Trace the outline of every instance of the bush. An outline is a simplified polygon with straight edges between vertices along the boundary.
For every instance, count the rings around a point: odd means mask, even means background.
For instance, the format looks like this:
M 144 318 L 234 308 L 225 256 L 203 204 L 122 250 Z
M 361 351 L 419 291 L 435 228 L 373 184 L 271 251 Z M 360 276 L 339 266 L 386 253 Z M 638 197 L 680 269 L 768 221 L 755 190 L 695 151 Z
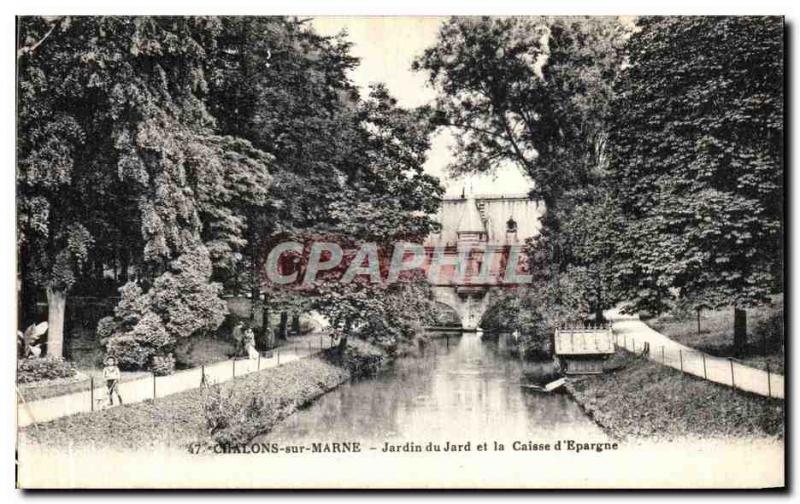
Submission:
M 213 440 L 221 445 L 249 443 L 257 435 L 268 432 L 279 421 L 292 413 L 299 407 L 309 402 L 347 380 L 349 374 L 341 368 L 321 359 L 302 359 L 263 373 L 253 373 L 235 381 L 209 388 L 205 395 L 204 406 L 206 426 Z
M 158 317 L 152 313 L 148 313 L 128 332 L 112 336 L 106 343 L 107 355 L 116 358 L 121 369 L 133 370 L 146 368 L 161 349 L 170 348 L 174 344 L 174 340 L 167 333 Z
M 114 316 L 102 319 L 98 325 L 97 332 L 109 355 L 115 357 L 123 369 L 149 369 L 156 373 L 171 373 L 175 367 L 174 353 L 188 338 L 206 335 L 216 330 L 224 320 L 227 309 L 225 302 L 219 296 L 222 287 L 216 283 L 210 283 L 211 265 L 207 252 L 201 245 L 170 262 L 170 269 L 155 279 L 151 288 L 146 293 L 135 283 L 128 283 L 120 289 L 121 299 L 114 311 Z
M 784 347 L 784 310 L 780 309 L 757 323 L 753 333 L 752 343 L 756 345 L 761 345 L 761 341 L 766 342 L 767 347 L 766 350 L 775 352 L 779 351 L 782 352 Z
M 335 358 L 339 364 L 346 368 L 354 377 L 358 377 L 372 374 L 378 370 L 386 358 L 386 352 L 380 348 L 364 341 L 352 338 L 349 338 L 343 354 Z
M 22 359 L 18 360 L 17 373 L 17 381 L 20 383 L 29 383 L 38 381 L 72 377 L 77 373 L 71 363 L 59 357 L 52 356 L 48 356 L 43 358 Z
M 175 369 L 176 361 L 171 353 L 165 356 L 157 355 L 153 356 L 150 368 L 155 375 L 162 376 L 168 375 L 174 373 Z
M 208 431 L 212 436 L 231 427 L 231 414 L 235 405 L 233 388 L 224 392 L 220 386 L 215 386 L 206 389 L 203 400 L 206 426 Z
M 302 317 L 300 319 L 299 330 L 300 334 L 307 334 L 312 332 L 315 330 L 316 326 L 313 320 L 308 318 Z

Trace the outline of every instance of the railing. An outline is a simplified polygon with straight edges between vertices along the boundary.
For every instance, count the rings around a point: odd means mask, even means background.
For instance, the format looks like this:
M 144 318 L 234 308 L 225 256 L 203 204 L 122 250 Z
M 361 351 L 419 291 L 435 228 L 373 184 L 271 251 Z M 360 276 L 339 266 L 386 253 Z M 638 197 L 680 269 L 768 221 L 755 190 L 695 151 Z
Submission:
M 748 392 L 752 392 L 771 397 L 783 398 L 783 376 L 773 372 L 768 362 L 763 369 L 743 363 L 734 358 L 712 356 L 706 353 L 686 348 L 670 348 L 666 345 L 659 345 L 651 346 L 649 342 L 624 335 L 614 334 L 614 342 L 616 346 L 648 357 L 652 360 L 691 375 Z
M 170 395 L 204 386 L 225 382 L 255 372 L 283 365 L 287 363 L 314 355 L 335 346 L 335 341 L 321 334 L 318 342 L 306 337 L 304 341 L 279 347 L 273 350 L 259 353 L 257 359 L 235 358 L 176 372 L 170 375 L 158 376 L 152 373 L 146 376 L 118 383 L 118 389 L 125 404 L 154 400 Z M 82 412 L 89 412 L 106 408 L 109 402 L 108 390 L 104 384 L 90 376 L 87 380 L 75 382 L 77 390 L 64 394 L 28 401 L 18 386 L 18 423 L 20 427 Z
M 578 324 L 574 325 L 565 325 L 556 329 L 554 337 L 554 344 L 556 355 L 595 354 L 604 354 L 613 353 L 614 349 L 613 340 L 613 333 L 609 325 L 605 324 L 589 324 L 583 325 Z

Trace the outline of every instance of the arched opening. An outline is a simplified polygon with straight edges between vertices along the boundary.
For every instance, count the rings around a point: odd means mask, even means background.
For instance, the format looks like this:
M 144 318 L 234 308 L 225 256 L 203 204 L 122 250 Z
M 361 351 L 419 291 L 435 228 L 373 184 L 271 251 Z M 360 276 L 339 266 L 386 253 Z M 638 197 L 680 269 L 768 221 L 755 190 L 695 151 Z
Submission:
M 498 297 L 486 310 L 480 322 L 480 326 L 483 330 L 486 337 L 498 337 L 502 335 L 509 335 L 503 338 L 513 349 L 513 353 L 517 353 L 526 360 L 549 359 L 552 353 L 552 340 L 549 328 L 544 318 L 531 303 L 527 296 L 510 292 Z
M 503 297 L 490 305 L 483 315 L 480 321 L 480 326 L 485 332 L 492 333 L 496 333 L 513 332 L 517 327 L 516 320 L 519 307 L 515 300 L 507 297 Z
M 436 328 L 460 328 L 462 324 L 461 318 L 458 312 L 452 307 L 439 301 L 433 301 L 432 308 L 430 316 L 429 327 Z

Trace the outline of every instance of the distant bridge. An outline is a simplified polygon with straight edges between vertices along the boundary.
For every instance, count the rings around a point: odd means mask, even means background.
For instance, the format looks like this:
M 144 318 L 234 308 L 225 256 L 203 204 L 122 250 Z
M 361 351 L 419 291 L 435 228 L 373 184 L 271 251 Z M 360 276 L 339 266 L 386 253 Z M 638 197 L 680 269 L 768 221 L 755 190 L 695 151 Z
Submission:
M 540 218 L 544 212 L 544 206 L 524 194 L 504 195 L 472 195 L 468 197 L 450 197 L 443 200 L 437 219 L 441 226 L 440 232 L 431 234 L 424 243 L 427 252 L 432 255 L 437 247 L 445 247 L 444 258 L 454 259 L 460 256 L 468 258 L 462 268 L 465 275 L 456 275 L 454 270 L 431 285 L 435 300 L 453 309 L 458 314 L 463 330 L 477 330 L 483 316 L 491 306 L 499 289 L 503 288 L 508 256 L 502 252 L 492 255 L 489 251 L 496 249 L 508 251 L 512 245 L 522 246 L 527 239 L 540 235 Z M 488 271 L 489 275 L 477 275 L 482 271 Z M 485 265 L 484 259 L 491 260 L 491 264 Z

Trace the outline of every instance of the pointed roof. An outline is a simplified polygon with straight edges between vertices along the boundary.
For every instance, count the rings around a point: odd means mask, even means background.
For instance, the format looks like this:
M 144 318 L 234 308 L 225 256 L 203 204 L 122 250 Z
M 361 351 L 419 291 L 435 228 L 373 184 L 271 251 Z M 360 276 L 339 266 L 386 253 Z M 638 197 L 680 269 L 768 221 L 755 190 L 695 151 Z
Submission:
M 471 194 L 466 202 L 465 209 L 458 224 L 457 233 L 485 233 L 486 231 L 474 198 Z

